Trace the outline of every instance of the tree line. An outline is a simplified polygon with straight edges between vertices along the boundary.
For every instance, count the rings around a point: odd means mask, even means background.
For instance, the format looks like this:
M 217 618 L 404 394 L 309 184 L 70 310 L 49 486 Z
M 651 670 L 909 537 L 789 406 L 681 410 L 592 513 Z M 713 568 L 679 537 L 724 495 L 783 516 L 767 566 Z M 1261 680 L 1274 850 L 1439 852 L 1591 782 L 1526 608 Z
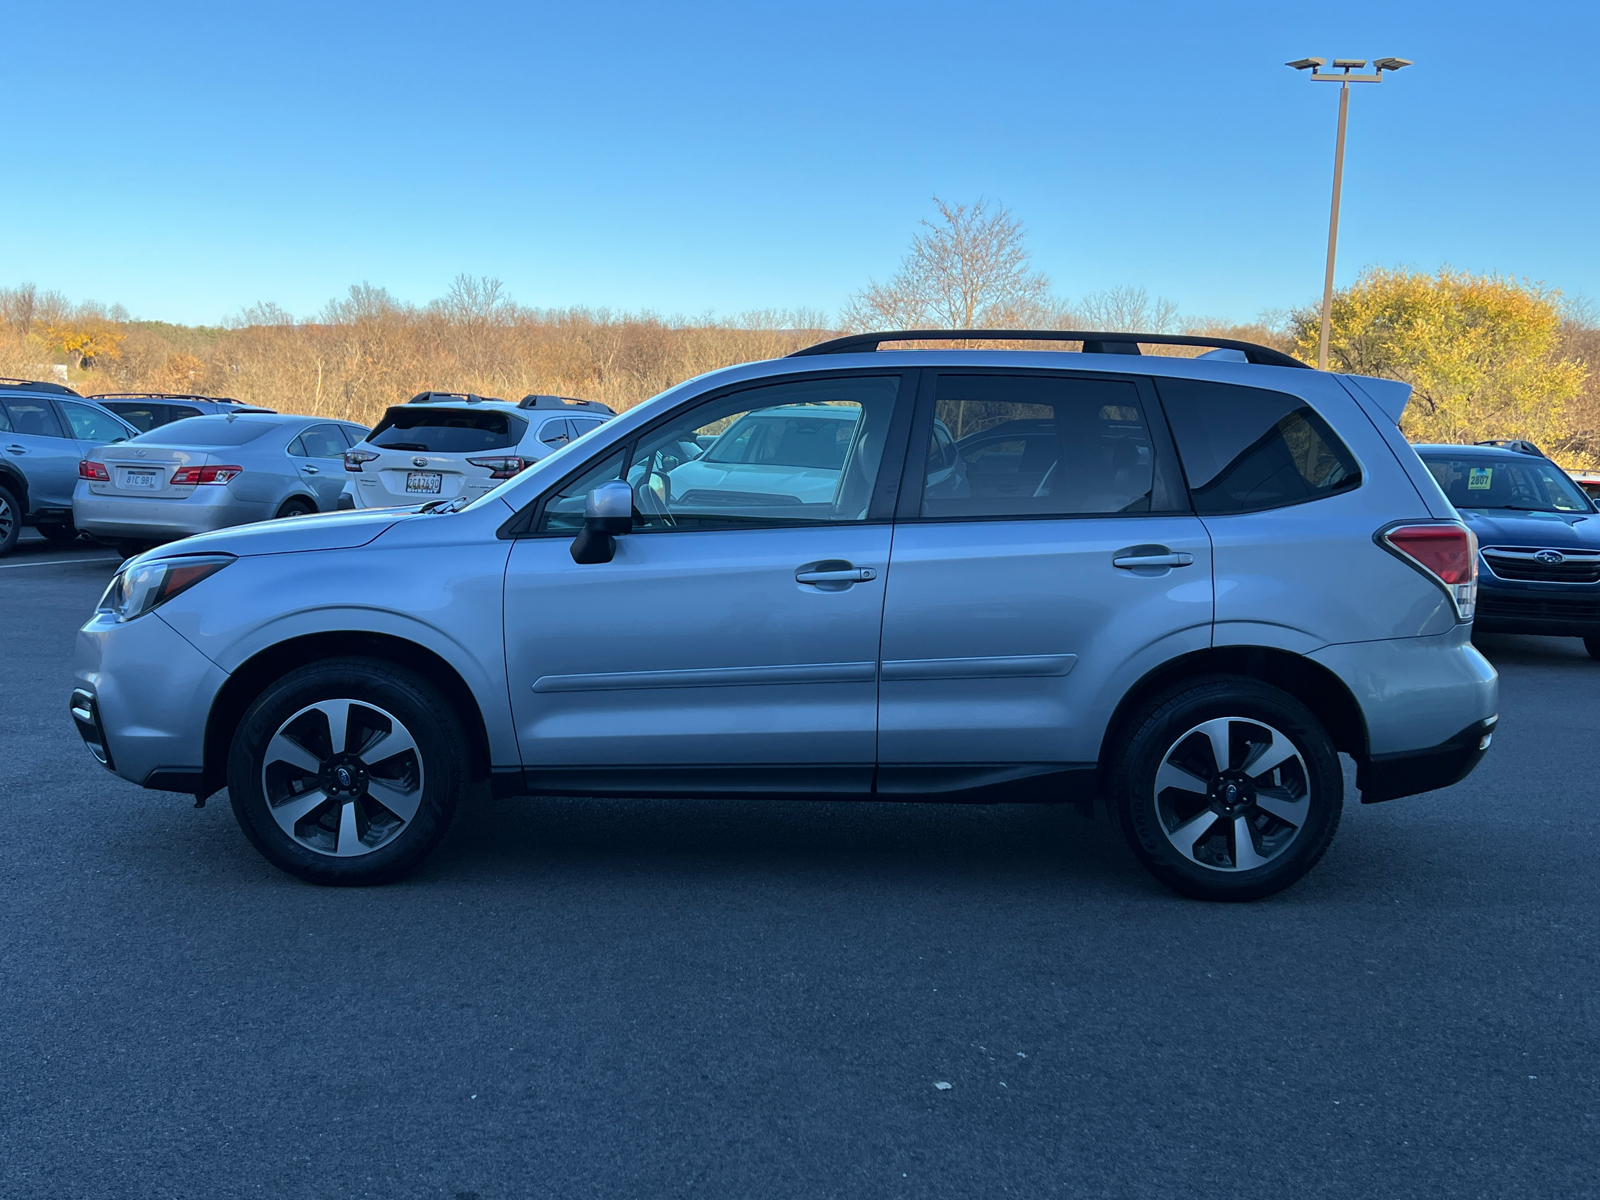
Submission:
M 364 282 L 312 315 L 297 318 L 271 302 L 258 303 L 214 328 L 133 319 L 122 307 L 76 302 L 29 284 L 0 289 L 0 375 L 33 379 L 60 364 L 80 392 L 155 391 L 225 395 L 284 411 L 316 412 L 372 424 L 388 406 L 429 388 L 508 397 L 539 391 L 599 400 L 620 411 L 686 379 L 731 363 L 776 357 L 841 332 L 902 328 L 1114 330 L 1228 336 L 1265 343 L 1313 362 L 1320 314 L 1315 304 L 1242 324 L 1181 314 L 1174 303 L 1132 286 L 1065 299 L 1033 264 L 1021 220 L 1000 204 L 935 201 L 894 273 L 886 281 L 869 280 L 837 316 L 805 311 L 768 311 L 696 320 L 586 308 L 530 309 L 515 303 L 499 280 L 460 275 L 441 298 L 418 306 Z M 1600 328 L 1587 311 L 1542 285 L 1505 277 L 1374 267 L 1335 295 L 1329 358 L 1332 369 L 1401 379 L 1416 388 L 1404 431 L 1415 440 L 1467 441 L 1528 437 L 1573 466 L 1600 466 Z M 1146 347 L 1155 353 L 1194 354 L 1191 349 Z

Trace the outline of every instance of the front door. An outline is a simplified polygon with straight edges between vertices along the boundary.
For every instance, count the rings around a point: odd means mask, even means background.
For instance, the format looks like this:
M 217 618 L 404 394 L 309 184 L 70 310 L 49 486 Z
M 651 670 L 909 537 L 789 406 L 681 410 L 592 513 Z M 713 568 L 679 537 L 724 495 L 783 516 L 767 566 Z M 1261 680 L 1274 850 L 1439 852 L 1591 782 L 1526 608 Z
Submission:
M 35 512 L 42 508 L 70 509 L 78 475 L 79 450 L 77 441 L 70 437 L 49 400 L 42 397 L 16 396 L 0 401 L 7 415 L 8 428 L 0 431 L 0 453 L 19 468 L 28 482 L 28 510 Z
M 1110 711 L 1131 682 L 1168 656 L 1209 645 L 1213 607 L 1210 542 L 1201 521 L 1192 514 L 1152 392 L 1137 378 L 1042 372 L 1008 374 L 941 372 L 913 431 L 914 445 L 927 448 L 918 493 L 902 496 L 890 567 L 883 629 L 879 792 L 957 791 L 1091 771 Z
M 532 789 L 599 793 L 869 792 L 876 753 L 877 664 L 893 500 L 875 491 L 881 470 L 898 480 L 898 460 L 884 467 L 885 449 L 902 385 L 899 374 L 837 376 L 764 384 L 716 397 L 668 419 L 593 461 L 543 499 L 532 527 L 513 549 L 508 569 L 505 610 L 509 684 L 525 770 Z M 617 538 L 613 561 L 578 565 L 570 554 L 589 490 L 620 477 L 634 488 L 634 530 Z

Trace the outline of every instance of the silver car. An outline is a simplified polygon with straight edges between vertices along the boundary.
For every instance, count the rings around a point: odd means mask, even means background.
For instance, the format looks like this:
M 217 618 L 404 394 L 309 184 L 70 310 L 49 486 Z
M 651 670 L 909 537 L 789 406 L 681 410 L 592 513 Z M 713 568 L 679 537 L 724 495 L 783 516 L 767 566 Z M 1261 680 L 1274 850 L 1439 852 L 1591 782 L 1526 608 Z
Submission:
M 343 454 L 366 434 L 366 427 L 349 422 L 263 412 L 191 417 L 163 426 L 119 444 L 97 448 L 81 460 L 72 505 L 76 528 L 129 549 L 252 522 L 334 510 L 344 481 Z
M 1219 345 L 1217 339 L 985 331 L 983 338 L 1081 338 L 1084 351 L 878 350 L 878 343 L 961 333 L 864 335 L 691 379 L 559 450 L 479 499 L 410 510 L 346 513 L 206 534 L 124 565 L 79 637 L 72 716 L 95 757 L 127 780 L 203 798 L 226 785 L 243 833 L 274 864 L 305 879 L 345 885 L 396 878 L 432 851 L 476 780 L 503 795 L 810 797 L 1102 803 L 1153 875 L 1188 896 L 1242 900 L 1283 889 L 1316 865 L 1337 829 L 1345 794 L 1340 753 L 1354 759 L 1362 802 L 1390 800 L 1460 781 L 1487 751 L 1497 720 L 1498 676 L 1471 644 L 1478 560 L 1472 535 L 1398 430 L 1408 385 L 1315 371 L 1269 348 L 1225 342 L 1229 357 L 1139 356 L 1137 341 Z M 573 620 L 604 615 L 603 637 L 577 633 Z M 738 453 L 717 438 L 744 429 L 752 436 Z

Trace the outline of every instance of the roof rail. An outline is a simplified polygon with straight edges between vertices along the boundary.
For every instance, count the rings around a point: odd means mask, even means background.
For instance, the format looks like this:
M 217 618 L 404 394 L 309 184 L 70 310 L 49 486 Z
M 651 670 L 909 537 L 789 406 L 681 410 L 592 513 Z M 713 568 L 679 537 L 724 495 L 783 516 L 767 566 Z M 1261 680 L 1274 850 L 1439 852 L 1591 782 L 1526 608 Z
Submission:
M 1480 440 L 1472 444 L 1478 446 L 1494 447 L 1543 458 L 1547 457 L 1536 444 L 1526 440 L 1518 439 Z
M 76 397 L 83 398 L 77 391 L 64 385 L 48 382 L 4 377 L 0 377 L 0 387 Z
M 244 405 L 246 403 L 233 398 L 192 393 L 136 392 L 121 392 L 117 393 L 97 393 L 87 394 L 84 398 L 95 399 L 118 399 L 193 400 Z
M 426 391 L 417 394 L 407 401 L 408 404 L 432 403 L 443 401 L 464 401 L 470 404 L 482 403 L 488 401 L 502 403 L 506 402 L 496 397 L 483 396 L 479 394 L 437 391 Z
M 576 398 L 544 394 L 528 394 L 518 403 L 518 407 L 524 409 L 555 408 L 577 408 L 598 410 L 614 416 L 614 410 L 604 403 Z
M 876 351 L 883 342 L 956 340 L 965 341 L 1082 341 L 1084 353 L 1140 354 L 1138 343 L 1238 350 L 1250 363 L 1310 369 L 1309 365 L 1280 351 L 1251 342 L 1198 335 L 1149 334 L 1096 331 L 964 329 L 897 331 L 852 335 L 827 341 L 793 352 L 790 357 Z

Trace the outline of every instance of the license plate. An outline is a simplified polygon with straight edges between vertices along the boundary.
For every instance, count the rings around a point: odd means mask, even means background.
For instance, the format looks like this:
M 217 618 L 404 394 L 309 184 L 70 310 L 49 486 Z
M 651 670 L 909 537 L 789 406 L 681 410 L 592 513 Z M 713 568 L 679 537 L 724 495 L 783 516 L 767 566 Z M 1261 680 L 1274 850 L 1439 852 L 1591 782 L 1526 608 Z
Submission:
M 124 472 L 123 481 L 124 487 L 149 490 L 158 490 L 160 486 L 159 472 L 153 471 L 129 470 Z
M 406 479 L 406 493 L 439 494 L 442 488 L 442 472 L 408 472 Z

